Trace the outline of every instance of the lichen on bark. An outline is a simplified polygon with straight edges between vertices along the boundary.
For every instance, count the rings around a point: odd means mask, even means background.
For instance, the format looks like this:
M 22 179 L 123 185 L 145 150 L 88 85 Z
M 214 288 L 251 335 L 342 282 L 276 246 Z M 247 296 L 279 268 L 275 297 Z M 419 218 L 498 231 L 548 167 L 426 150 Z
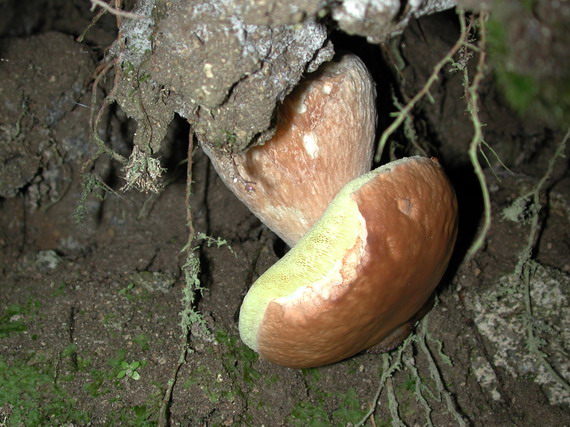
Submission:
M 366 33 L 370 20 L 365 16 L 360 27 L 352 26 L 359 18 L 348 13 L 356 3 L 365 10 L 372 11 L 370 2 L 363 0 L 348 0 L 334 4 L 324 1 L 267 1 L 264 5 L 238 0 L 187 0 L 173 3 L 160 0 L 138 0 L 134 11 L 141 19 L 124 19 L 114 51 L 120 65 L 120 79 L 114 98 L 128 115 L 137 121 L 137 130 L 133 141 L 139 152 L 151 156 L 157 152 L 175 112 L 189 121 L 200 143 L 214 150 L 233 153 L 245 150 L 249 146 L 265 142 L 273 135 L 277 107 L 298 83 L 304 74 L 315 70 L 322 63 L 332 58 L 334 51 L 322 18 L 328 14 L 337 19 L 341 29 L 367 36 L 372 42 L 382 41 L 395 31 L 400 31 L 411 16 L 424 10 L 434 12 L 428 6 L 449 7 L 454 1 L 424 0 L 402 9 L 403 1 L 380 1 L 387 9 L 389 19 L 378 23 L 371 34 Z M 399 24 L 394 28 L 393 21 L 396 17 Z M 384 25 L 384 30 L 377 32 Z
M 275 107 L 292 89 L 307 70 L 332 57 L 332 47 L 327 41 L 327 28 L 312 19 L 296 26 L 288 25 L 275 26 L 246 24 L 236 2 L 221 0 L 212 1 L 194 0 L 168 5 L 160 14 L 152 12 L 159 6 L 152 0 L 139 0 L 135 12 L 145 16 L 151 24 L 144 28 L 140 23 L 126 22 L 122 29 L 125 53 L 122 60 L 123 76 L 116 99 L 124 110 L 138 122 L 138 128 L 134 143 L 149 154 L 156 152 L 173 114 L 178 113 L 191 123 L 201 142 L 227 148 L 233 151 L 243 149 L 253 142 L 265 140 L 270 136 Z M 150 39 L 148 50 L 140 40 Z

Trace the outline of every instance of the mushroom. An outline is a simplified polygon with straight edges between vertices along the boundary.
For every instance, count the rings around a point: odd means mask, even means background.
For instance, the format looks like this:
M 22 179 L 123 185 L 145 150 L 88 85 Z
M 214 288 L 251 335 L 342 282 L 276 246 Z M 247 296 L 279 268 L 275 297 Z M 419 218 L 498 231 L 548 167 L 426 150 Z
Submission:
M 249 209 L 290 246 L 294 245 L 320 217 L 340 189 L 351 180 L 369 171 L 371 167 L 376 120 L 374 83 L 365 66 L 356 55 L 346 54 L 337 61 L 328 62 L 306 78 L 285 100 L 278 112 L 276 132 L 272 139 L 243 153 L 227 154 L 202 144 L 216 170 L 226 184 Z
M 240 313 L 239 329 L 243 342 L 270 361 L 290 367 L 312 367 L 336 362 L 376 345 L 385 351 L 400 343 L 423 312 L 449 261 L 457 232 L 457 206 L 454 192 L 437 160 L 417 157 L 396 161 L 370 172 L 376 115 L 374 105 L 375 90 L 371 78 L 362 62 L 354 55 L 345 55 L 339 61 L 328 63 L 299 86 L 285 101 L 279 110 L 276 133 L 271 140 L 244 153 L 230 154 L 204 146 L 217 171 L 229 188 L 267 225 L 291 246 L 298 244 L 254 283 L 245 298 Z
M 391 162 L 348 183 L 337 195 L 321 218 L 292 249 L 253 284 L 245 298 L 240 311 L 239 330 L 243 342 L 271 362 L 294 368 L 314 367 L 340 361 L 379 343 L 389 346 L 403 334 L 434 291 L 448 265 L 457 234 L 457 204 L 454 192 L 437 160 L 420 157 L 412 157 Z

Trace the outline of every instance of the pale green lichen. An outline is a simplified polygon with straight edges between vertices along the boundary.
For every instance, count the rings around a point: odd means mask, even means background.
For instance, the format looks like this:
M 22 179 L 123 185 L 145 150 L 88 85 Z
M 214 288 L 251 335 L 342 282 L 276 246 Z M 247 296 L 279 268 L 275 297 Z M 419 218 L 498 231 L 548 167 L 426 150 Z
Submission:
M 548 353 L 549 359 L 559 373 L 566 378 L 570 378 L 570 363 L 565 355 L 570 351 L 568 344 L 570 340 L 570 314 L 569 301 L 570 277 L 550 267 L 538 266 L 531 278 L 531 296 L 534 303 L 534 318 L 529 318 L 525 312 L 524 294 L 518 290 L 521 285 L 520 278 L 514 274 L 504 276 L 481 296 L 475 296 L 469 305 L 476 314 L 475 322 L 481 334 L 487 338 L 495 348 L 492 361 L 495 366 L 500 367 L 514 377 L 531 377 L 543 387 L 551 403 L 556 404 L 570 404 L 570 394 L 549 373 L 532 352 L 528 351 L 527 323 L 532 322 L 535 329 L 535 333 L 539 348 Z
M 156 193 L 160 192 L 161 184 L 159 180 L 165 170 L 161 165 L 159 160 L 152 157 L 142 151 L 139 147 L 135 146 L 127 164 L 124 168 L 125 172 L 126 183 L 122 190 L 125 191 L 134 188 L 144 192 L 150 191 Z
M 494 371 L 492 366 L 487 359 L 481 356 L 477 356 L 471 363 L 473 373 L 477 381 L 481 386 L 484 389 L 489 393 L 494 401 L 501 401 L 503 398 L 499 390 L 499 384 L 498 379 Z

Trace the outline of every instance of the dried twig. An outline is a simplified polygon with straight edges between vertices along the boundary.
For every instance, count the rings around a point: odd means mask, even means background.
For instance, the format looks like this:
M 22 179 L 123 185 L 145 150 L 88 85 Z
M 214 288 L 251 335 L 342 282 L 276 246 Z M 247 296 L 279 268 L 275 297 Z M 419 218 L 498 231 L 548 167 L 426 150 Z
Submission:
M 114 8 L 107 3 L 101 0 L 91 0 L 92 4 L 92 9 L 93 11 L 97 5 L 112 14 L 118 16 L 131 19 L 146 19 L 146 17 L 142 15 L 135 13 L 121 10 L 121 9 Z
M 445 65 L 453 62 L 453 56 L 467 43 L 468 39 L 467 39 L 471 29 L 469 25 L 466 31 L 462 31 L 458 39 L 454 45 L 444 57 L 436 65 L 427 81 L 414 97 L 396 114 L 396 118 L 386 130 L 382 134 L 379 141 L 374 160 L 375 162 L 379 162 L 388 139 L 409 116 L 412 110 L 415 106 L 424 96 L 428 95 L 431 87 L 439 78 L 439 75 Z

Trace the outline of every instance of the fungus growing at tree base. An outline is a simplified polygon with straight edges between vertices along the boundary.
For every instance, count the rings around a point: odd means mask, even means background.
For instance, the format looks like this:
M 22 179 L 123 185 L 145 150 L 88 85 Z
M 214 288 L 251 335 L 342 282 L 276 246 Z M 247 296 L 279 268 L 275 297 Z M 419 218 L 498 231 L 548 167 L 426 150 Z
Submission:
M 457 204 L 454 191 L 436 159 L 413 157 L 389 163 L 350 182 L 343 188 L 320 219 L 292 249 L 255 282 L 244 299 L 240 314 L 239 328 L 242 340 L 264 358 L 280 365 L 297 368 L 313 367 L 333 363 L 356 354 L 385 340 L 392 341 L 405 335 L 409 324 L 426 303 L 446 270 L 455 242 L 457 231 Z

